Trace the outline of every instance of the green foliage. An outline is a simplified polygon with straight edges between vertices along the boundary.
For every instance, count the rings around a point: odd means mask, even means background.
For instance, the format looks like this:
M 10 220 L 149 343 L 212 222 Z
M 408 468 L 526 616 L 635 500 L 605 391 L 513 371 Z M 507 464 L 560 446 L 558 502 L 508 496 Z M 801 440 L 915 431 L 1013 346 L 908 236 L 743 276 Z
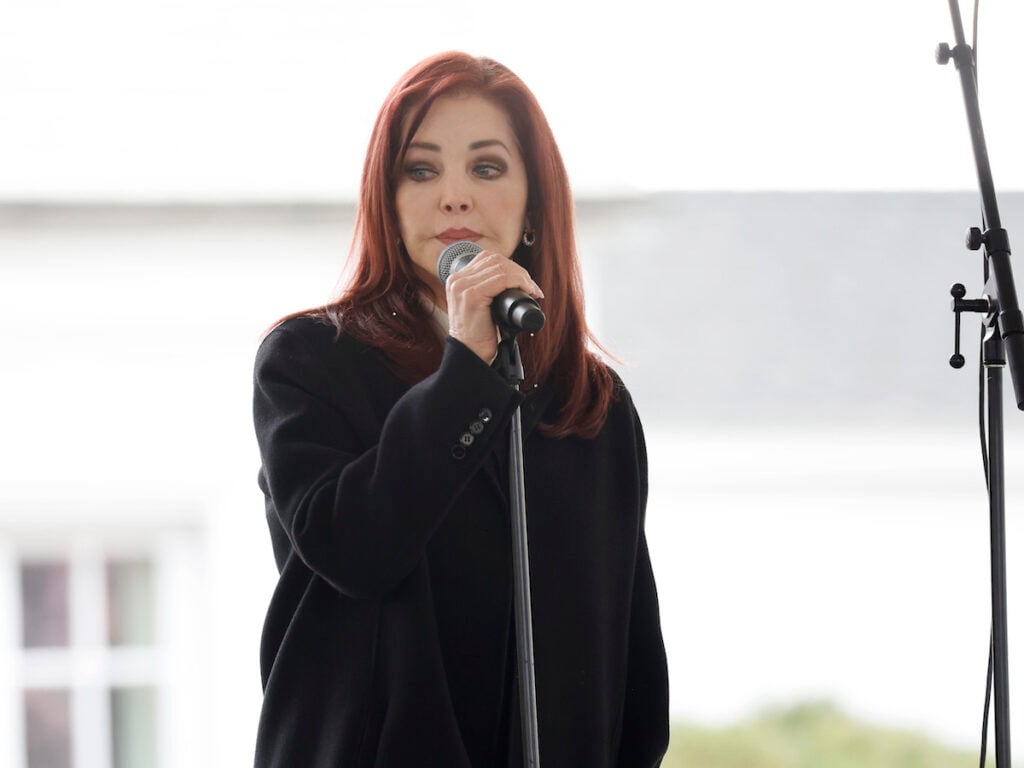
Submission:
M 852 719 L 829 703 L 814 702 L 783 709 L 772 709 L 731 727 L 712 729 L 680 724 L 673 727 L 669 750 L 662 768 L 977 768 L 978 754 L 952 750 L 918 734 L 868 725 Z M 987 765 L 995 765 L 990 755 Z

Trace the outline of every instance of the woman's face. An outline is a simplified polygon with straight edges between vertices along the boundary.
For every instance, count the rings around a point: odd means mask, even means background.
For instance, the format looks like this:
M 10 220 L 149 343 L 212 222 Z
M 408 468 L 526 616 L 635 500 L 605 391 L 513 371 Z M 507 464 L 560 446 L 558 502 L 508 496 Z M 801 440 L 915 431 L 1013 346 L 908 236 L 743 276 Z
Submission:
M 447 245 L 460 240 L 471 240 L 485 249 L 511 257 L 524 231 L 527 199 L 527 179 L 525 166 L 512 128 L 504 110 L 479 95 L 441 97 L 434 102 L 412 139 L 402 166 L 396 192 L 396 205 L 402 241 L 415 267 L 434 290 L 436 298 L 443 301 L 444 292 L 436 275 L 436 263 L 441 252 Z

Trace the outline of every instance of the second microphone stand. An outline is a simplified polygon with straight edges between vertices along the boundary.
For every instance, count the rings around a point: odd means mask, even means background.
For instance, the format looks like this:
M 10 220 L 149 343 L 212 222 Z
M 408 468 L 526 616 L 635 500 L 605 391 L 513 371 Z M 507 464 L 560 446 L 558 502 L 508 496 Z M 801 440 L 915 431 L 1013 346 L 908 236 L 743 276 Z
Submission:
M 1018 407 L 1024 410 L 1024 316 L 1021 312 L 1011 270 L 1009 236 L 1001 224 L 979 109 L 974 52 L 966 43 L 957 0 L 948 0 L 956 45 L 941 44 L 935 55 L 941 65 L 953 60 L 960 76 L 987 229 L 970 228 L 967 238 L 968 249 L 977 250 L 984 246 L 988 279 L 982 299 L 966 300 L 963 285 L 955 284 L 952 290 L 958 333 L 960 312 L 966 311 L 986 313 L 983 356 L 987 385 L 988 458 L 987 475 L 989 496 L 992 620 L 991 661 L 994 685 L 996 760 L 997 768 L 1011 768 L 1010 745 L 1005 530 L 1005 501 L 1003 431 L 1003 368 L 1008 366 Z M 949 363 L 956 368 L 962 367 L 964 361 L 957 348 Z

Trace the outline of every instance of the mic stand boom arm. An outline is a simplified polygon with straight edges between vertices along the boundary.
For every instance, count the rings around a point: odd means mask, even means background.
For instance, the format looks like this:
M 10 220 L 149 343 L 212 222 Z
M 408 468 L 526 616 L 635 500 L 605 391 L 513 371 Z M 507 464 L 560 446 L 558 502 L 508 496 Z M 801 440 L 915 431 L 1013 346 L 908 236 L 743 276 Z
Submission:
M 980 243 L 972 232 L 967 243 L 975 249 L 984 244 L 988 264 L 995 281 L 999 305 L 998 326 L 1001 337 L 1006 346 L 1012 382 L 1018 407 L 1024 411 L 1024 315 L 1020 310 L 1011 267 L 1009 239 L 1006 230 L 1002 229 L 979 108 L 973 52 L 966 44 L 957 0 L 948 0 L 957 44 L 951 49 L 945 42 L 939 45 L 936 54 L 937 61 L 942 64 L 954 61 L 960 77 L 974 154 L 985 219 L 988 229 L 980 235 Z

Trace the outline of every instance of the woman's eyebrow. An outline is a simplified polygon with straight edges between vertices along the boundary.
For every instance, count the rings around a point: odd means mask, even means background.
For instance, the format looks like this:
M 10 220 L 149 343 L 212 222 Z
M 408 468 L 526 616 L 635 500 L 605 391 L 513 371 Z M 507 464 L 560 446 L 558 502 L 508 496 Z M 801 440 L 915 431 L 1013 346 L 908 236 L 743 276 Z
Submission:
M 501 141 L 497 139 L 487 139 L 474 142 L 469 145 L 469 150 L 474 150 L 490 146 L 500 146 L 509 152 L 508 147 Z
M 510 149 L 500 140 L 496 139 L 485 139 L 473 142 L 469 146 L 469 150 L 475 150 L 491 146 L 500 146 L 510 153 Z M 437 152 L 441 151 L 440 145 L 421 141 L 414 141 L 409 144 L 409 148 L 417 148 Z

